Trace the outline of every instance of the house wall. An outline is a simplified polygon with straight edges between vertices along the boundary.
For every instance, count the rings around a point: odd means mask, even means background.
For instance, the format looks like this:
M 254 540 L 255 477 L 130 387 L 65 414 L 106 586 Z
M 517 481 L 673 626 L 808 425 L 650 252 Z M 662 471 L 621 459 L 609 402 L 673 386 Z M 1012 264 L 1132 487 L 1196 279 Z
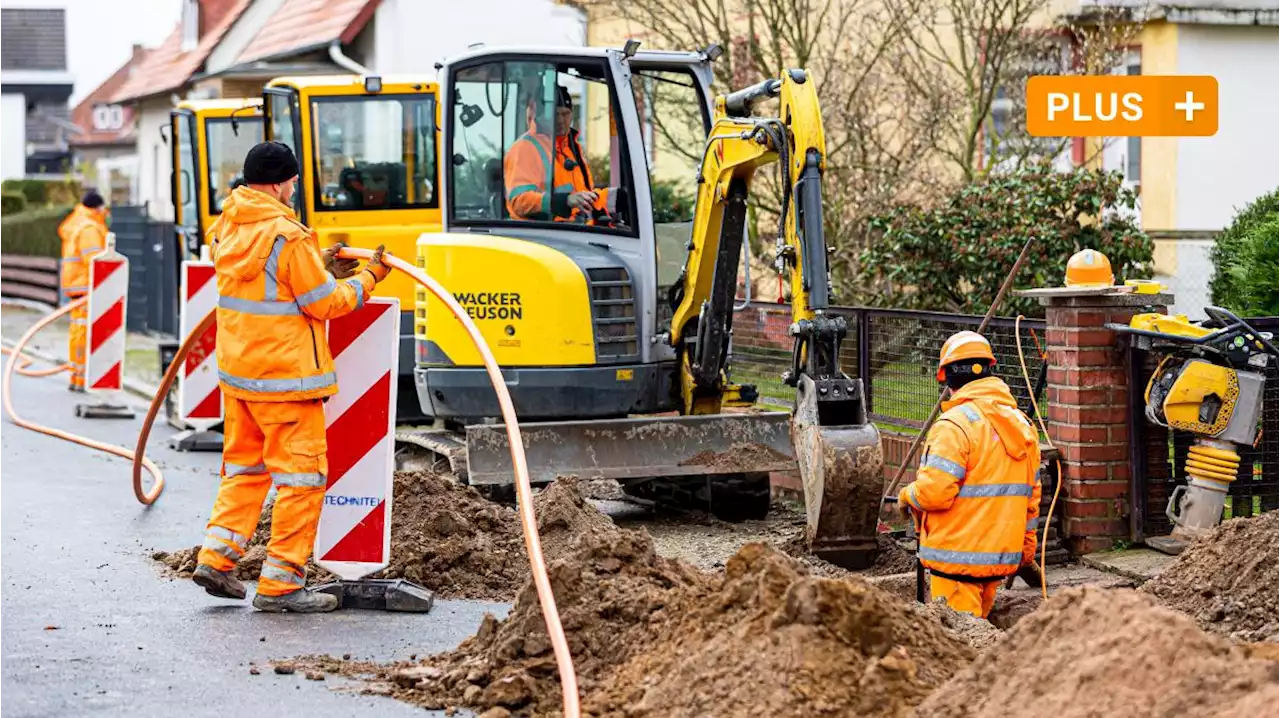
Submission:
M 437 3 L 418 0 L 383 0 L 375 14 L 372 53 L 370 68 L 381 73 L 422 73 L 435 77 L 434 64 L 467 50 L 469 45 L 482 42 L 488 45 L 559 45 L 582 46 L 587 38 L 585 14 L 576 9 L 557 4 L 551 0 L 474 0 L 458 3 Z M 446 28 L 447 32 L 432 32 L 430 28 Z
M 173 221 L 170 185 L 171 158 L 169 145 L 162 140 L 161 128 L 168 137 L 169 114 L 171 107 L 168 97 L 146 99 L 139 103 L 136 111 L 138 119 L 137 143 L 138 181 L 138 200 L 148 204 L 148 213 L 152 218 L 163 221 Z
M 0 179 L 22 178 L 25 172 L 26 140 L 25 129 L 26 107 L 25 95 L 19 93 L 4 93 L 0 98 L 0 128 L 4 128 L 0 135 Z
M 1274 160 L 1280 152 L 1280 50 L 1276 26 L 1215 26 L 1183 25 L 1178 32 L 1178 70 L 1180 74 L 1215 76 L 1219 87 L 1219 129 L 1213 137 L 1180 139 L 1177 157 L 1177 203 L 1174 228 L 1182 230 L 1220 230 L 1229 224 L 1236 210 L 1280 184 L 1280 168 Z

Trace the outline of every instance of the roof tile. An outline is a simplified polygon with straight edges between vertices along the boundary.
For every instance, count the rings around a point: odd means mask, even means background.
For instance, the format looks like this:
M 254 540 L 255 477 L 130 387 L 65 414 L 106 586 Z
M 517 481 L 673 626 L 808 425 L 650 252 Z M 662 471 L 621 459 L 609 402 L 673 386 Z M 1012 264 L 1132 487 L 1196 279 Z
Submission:
M 202 34 L 196 48 L 189 51 L 182 51 L 182 25 L 180 21 L 161 46 L 149 52 L 144 62 L 137 66 L 129 79 L 111 99 L 112 102 L 125 102 L 163 93 L 177 89 L 187 82 L 194 73 L 198 71 L 209 54 L 222 38 L 224 34 L 250 3 L 252 0 L 200 0 Z
M 378 5 L 378 0 L 285 0 L 240 54 L 235 62 L 243 63 L 266 58 L 271 58 L 326 44 L 336 40 L 348 43 L 362 29 Z

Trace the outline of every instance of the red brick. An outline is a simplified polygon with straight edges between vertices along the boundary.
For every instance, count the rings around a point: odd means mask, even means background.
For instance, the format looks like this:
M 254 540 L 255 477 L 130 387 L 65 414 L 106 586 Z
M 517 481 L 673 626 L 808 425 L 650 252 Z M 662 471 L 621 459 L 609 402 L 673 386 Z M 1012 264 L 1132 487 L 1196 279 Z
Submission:
M 1104 463 L 1096 464 L 1066 463 L 1062 468 L 1069 486 L 1071 482 L 1085 480 L 1104 480 L 1109 478 L 1109 464 Z
M 1129 439 L 1129 430 L 1127 424 L 1112 425 L 1108 429 L 1108 440 L 1112 443 L 1128 443 Z
M 1070 341 L 1070 336 L 1075 332 L 1060 328 L 1051 328 L 1046 330 L 1045 337 L 1045 342 L 1047 346 L 1067 346 Z
M 1129 529 L 1127 521 L 1119 519 L 1078 518 L 1066 517 L 1065 522 L 1067 535 L 1075 537 L 1101 537 L 1106 536 L 1111 537 L 1124 538 L 1128 536 Z
M 1054 439 L 1058 438 L 1056 432 L 1060 426 L 1067 424 L 1070 420 L 1070 413 L 1074 408 L 1064 404 L 1055 404 L 1051 403 L 1048 407 L 1046 414 L 1047 421 L 1050 423 L 1049 430 L 1050 434 Z
M 1065 443 L 1059 445 L 1064 461 L 1069 462 L 1103 462 L 1124 460 L 1127 456 L 1127 445 L 1085 445 Z
M 1068 378 L 1076 378 L 1075 385 L 1085 387 L 1106 387 L 1127 386 L 1127 372 L 1122 369 L 1080 369 L 1068 371 Z
M 1123 481 L 1126 485 L 1131 477 L 1131 471 L 1128 463 L 1118 463 L 1110 465 L 1110 478 L 1116 481 Z
M 1128 417 L 1128 410 L 1126 406 L 1120 405 L 1103 405 L 1099 406 L 1086 406 L 1071 410 L 1076 414 L 1076 420 L 1084 424 L 1113 424 L 1126 422 Z
M 1092 553 L 1110 550 L 1114 547 L 1115 539 L 1111 538 L 1094 538 L 1072 537 L 1066 539 L 1066 544 L 1069 551 L 1076 555 Z
M 1106 443 L 1108 439 L 1108 429 L 1104 427 L 1091 427 L 1068 423 L 1059 427 L 1054 438 L 1061 441 L 1088 443 Z
M 1090 481 L 1068 481 L 1065 485 L 1068 494 L 1071 498 L 1092 499 L 1113 499 L 1127 497 L 1129 488 L 1127 482 L 1107 481 L 1094 482 Z
M 1064 515 L 1067 519 L 1088 517 L 1099 518 L 1109 518 L 1113 516 L 1110 501 L 1096 501 L 1068 498 L 1064 503 Z
M 1115 332 L 1108 329 L 1082 329 L 1066 333 L 1066 346 L 1074 348 L 1112 348 L 1115 344 Z
M 1103 403 L 1108 401 L 1109 393 L 1107 389 L 1084 389 L 1063 387 L 1058 389 L 1058 402 L 1069 405 L 1094 405 Z

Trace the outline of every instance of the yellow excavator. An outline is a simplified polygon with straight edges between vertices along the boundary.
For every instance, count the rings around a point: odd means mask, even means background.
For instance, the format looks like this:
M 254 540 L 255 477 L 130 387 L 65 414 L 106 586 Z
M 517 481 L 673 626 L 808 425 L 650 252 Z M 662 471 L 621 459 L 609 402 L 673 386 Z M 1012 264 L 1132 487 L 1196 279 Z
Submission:
M 447 288 L 475 320 L 501 366 L 522 424 L 532 479 L 544 483 L 565 475 L 617 479 L 629 495 L 699 504 L 726 519 L 759 518 L 769 510 L 769 472 L 798 470 L 804 485 L 811 550 L 838 564 L 858 569 L 874 562 L 883 462 L 878 431 L 867 419 L 861 382 L 842 372 L 838 357 L 848 326 L 830 308 L 827 247 L 823 233 L 822 175 L 827 154 L 814 80 L 803 70 L 792 70 L 748 88 L 714 98 L 710 92 L 711 64 L 722 51 L 714 45 L 697 52 L 643 51 L 632 40 L 623 48 L 480 48 L 441 66 L 443 232 L 425 232 L 417 242 L 417 263 Z M 502 488 L 513 478 L 497 405 L 478 357 L 443 304 L 420 293 L 416 307 L 417 354 L 414 375 L 422 411 L 436 422 L 431 430 L 401 431 L 397 438 L 445 457 L 457 476 L 480 488 Z M 781 173 L 782 211 L 777 226 L 778 268 L 790 276 L 794 353 L 784 381 L 795 389 L 794 411 L 738 410 L 754 398 L 755 388 L 730 382 L 728 369 L 735 299 L 752 187 L 757 171 L 776 164 Z M 655 204 L 654 112 L 671 112 L 672 103 L 698 120 L 683 142 L 703 148 L 692 215 L 675 216 Z M 767 102 L 778 106 L 767 118 L 752 115 Z M 659 88 L 667 104 L 656 108 L 654 88 Z
M 438 167 L 437 83 L 418 77 L 339 75 L 282 77 L 271 80 L 264 89 L 266 138 L 290 145 L 299 159 L 301 172 L 294 202 L 298 218 L 316 231 L 322 247 L 339 242 L 369 250 L 383 244 L 391 253 L 406 259 L 414 257 L 416 238 L 425 231 L 438 231 L 441 226 Z M 401 304 L 398 420 L 405 421 L 419 418 L 412 374 L 414 344 L 413 317 L 416 285 L 408 278 L 395 273 L 375 290 L 375 296 L 397 297 Z
M 175 226 L 183 246 L 190 256 L 199 257 L 205 233 L 220 211 L 221 204 L 239 180 L 245 154 L 263 138 L 261 101 L 256 98 L 224 98 L 207 100 L 183 100 L 170 112 L 169 139 L 172 166 L 171 187 Z

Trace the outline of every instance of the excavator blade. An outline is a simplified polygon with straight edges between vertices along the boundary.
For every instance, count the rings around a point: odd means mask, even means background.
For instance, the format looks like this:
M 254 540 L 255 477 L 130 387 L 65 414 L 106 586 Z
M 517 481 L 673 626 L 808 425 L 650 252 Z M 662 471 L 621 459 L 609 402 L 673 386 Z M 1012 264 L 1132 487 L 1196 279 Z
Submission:
M 807 520 L 806 534 L 813 554 L 834 564 L 853 570 L 865 569 L 873 564 L 878 554 L 877 532 L 881 494 L 885 482 L 883 453 L 877 428 L 867 421 L 861 382 L 855 379 L 826 379 L 815 381 L 803 375 L 798 386 L 797 404 L 792 427 L 795 453 L 804 489 Z
M 667 416 L 605 420 L 521 423 L 521 431 L 532 483 L 544 483 L 569 474 L 581 478 L 610 478 L 625 482 L 652 478 L 785 471 L 796 470 L 788 428 L 790 416 L 786 411 L 685 416 Z M 505 425 L 471 425 L 466 428 L 466 461 L 468 480 L 471 484 L 511 484 L 514 478 Z

